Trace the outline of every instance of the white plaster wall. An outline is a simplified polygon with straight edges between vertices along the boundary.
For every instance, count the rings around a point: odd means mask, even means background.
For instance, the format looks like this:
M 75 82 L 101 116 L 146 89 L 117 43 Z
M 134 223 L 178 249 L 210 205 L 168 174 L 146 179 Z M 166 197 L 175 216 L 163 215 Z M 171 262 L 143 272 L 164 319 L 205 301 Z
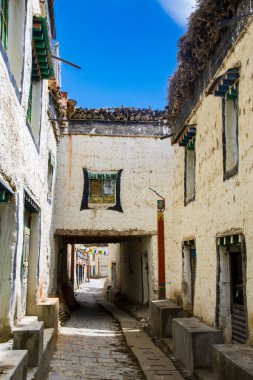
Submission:
M 156 237 L 143 237 L 141 238 L 124 242 L 120 244 L 120 285 L 121 293 L 125 295 L 131 302 L 138 304 L 147 303 L 147 301 L 151 301 L 157 298 L 157 241 Z M 148 284 L 143 277 L 143 272 L 145 269 L 142 262 L 142 255 L 147 255 L 148 273 Z
M 227 69 L 240 66 L 239 99 L 239 174 L 223 182 L 222 120 L 222 100 L 213 96 L 203 96 L 192 118 L 188 120 L 189 124 L 197 123 L 196 149 L 196 200 L 184 207 L 184 149 L 176 146 L 175 153 L 174 173 L 171 190 L 172 196 L 172 201 L 166 214 L 166 230 L 167 234 L 166 249 L 166 266 L 167 292 L 174 299 L 180 300 L 182 273 L 182 262 L 181 241 L 191 238 L 196 238 L 197 264 L 194 314 L 211 325 L 215 324 L 217 254 L 216 249 L 216 235 L 222 233 L 228 233 L 236 229 L 241 230 L 246 237 L 247 261 L 247 292 L 248 314 L 250 337 L 252 342 L 253 310 L 253 237 L 252 233 L 253 223 L 253 199 L 252 195 L 253 181 L 253 131 L 252 127 L 253 113 L 253 88 L 252 84 L 253 74 L 253 25 L 252 21 L 247 31 L 236 45 L 223 64 L 218 74 L 222 74 Z
M 22 99 L 20 104 L 9 76 L 6 64 L 1 53 L 0 54 L 0 127 L 0 178 L 5 180 L 12 188 L 16 194 L 14 198 L 15 206 L 16 228 L 14 240 L 10 245 L 16 247 L 10 249 L 8 253 L 12 258 L 12 268 L 9 274 L 10 278 L 15 279 L 14 283 L 5 282 L 9 290 L 5 293 L 12 293 L 5 301 L 12 305 L 8 317 L 12 326 L 15 317 L 20 318 L 20 273 L 23 243 L 23 224 L 24 206 L 23 201 L 24 189 L 28 190 L 41 209 L 41 221 L 39 230 L 40 236 L 40 245 L 35 253 L 40 270 L 39 277 L 36 281 L 39 290 L 39 282 L 43 288 L 43 293 L 47 294 L 49 280 L 48 275 L 53 259 L 51 252 L 52 206 L 47 200 L 47 183 L 48 155 L 50 150 L 56 159 L 57 153 L 57 146 L 55 137 L 47 116 L 48 102 L 48 96 L 47 81 L 43 81 L 42 113 L 39 150 L 35 145 L 32 137 L 26 125 L 26 116 L 31 74 L 31 47 L 32 15 L 39 12 L 39 0 L 28 0 L 27 9 L 27 24 L 25 29 L 24 76 Z M 4 255 L 1 248 L 0 256 Z M 13 233 L 10 238 L 13 239 Z
M 104 256 L 100 255 L 100 260 L 99 258 L 100 264 L 100 277 L 107 277 L 109 282 L 111 282 L 111 263 L 116 261 L 116 249 L 115 244 L 110 244 L 109 246 L 103 247 L 99 247 L 99 250 L 105 250 L 109 252 L 108 256 Z
M 108 247 L 109 252 L 108 261 L 109 259 L 108 268 L 108 280 L 111 285 L 112 282 L 112 263 L 116 263 L 116 286 L 119 290 L 120 286 L 120 244 L 109 244 Z
M 142 231 L 146 234 L 156 233 L 156 202 L 157 196 L 150 191 L 149 187 L 153 188 L 167 198 L 169 197 L 168 175 L 169 176 L 173 151 L 167 140 L 148 138 L 136 138 L 87 136 L 81 135 L 65 135 L 61 140 L 59 146 L 59 161 L 56 191 L 55 220 L 55 229 L 67 234 L 81 234 L 85 230 L 114 232 L 119 234 L 129 231 Z M 123 169 L 121 180 L 121 201 L 123 213 L 98 208 L 80 211 L 84 185 L 83 168 L 93 171 L 115 171 Z

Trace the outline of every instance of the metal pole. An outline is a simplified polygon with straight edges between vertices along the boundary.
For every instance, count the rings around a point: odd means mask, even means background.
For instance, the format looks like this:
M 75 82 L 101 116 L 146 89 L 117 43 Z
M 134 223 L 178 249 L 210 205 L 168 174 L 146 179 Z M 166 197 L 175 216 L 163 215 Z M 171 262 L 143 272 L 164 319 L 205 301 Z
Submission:
M 157 214 L 158 244 L 158 296 L 159 300 L 167 298 L 166 297 L 166 289 L 165 268 L 165 251 L 164 230 L 164 219 L 165 203 L 165 199 L 160 199 L 158 200 L 157 201 Z
M 54 55 L 52 55 L 52 58 L 67 64 L 78 69 L 82 69 L 81 68 L 80 66 L 73 63 L 69 61 Z

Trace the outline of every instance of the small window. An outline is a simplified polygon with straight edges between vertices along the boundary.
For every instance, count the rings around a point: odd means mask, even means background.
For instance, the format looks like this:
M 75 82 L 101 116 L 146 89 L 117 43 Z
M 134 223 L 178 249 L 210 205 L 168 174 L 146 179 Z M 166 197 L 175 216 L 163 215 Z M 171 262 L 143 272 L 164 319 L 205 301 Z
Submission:
M 224 179 L 230 178 L 238 172 L 239 155 L 238 144 L 238 87 L 237 85 L 234 94 L 228 96 L 223 99 L 223 142 L 224 164 Z
M 105 203 L 114 204 L 116 201 L 115 195 L 116 193 L 116 174 L 100 174 L 90 173 L 89 178 L 89 202 L 92 203 Z
M 0 38 L 5 49 L 7 50 L 8 44 L 8 2 L 9 4 L 8 0 L 1 0 L 0 3 L 0 13 L 1 11 L 0 18 Z
M 83 194 L 81 204 L 81 210 L 96 209 L 104 209 L 123 213 L 121 202 L 121 181 L 123 169 L 117 171 L 107 172 L 90 172 L 87 168 L 83 168 L 84 182 Z
M 48 162 L 48 174 L 47 178 L 48 182 L 48 193 L 47 198 L 49 203 L 50 202 L 51 203 L 53 191 L 53 180 L 55 164 L 55 160 L 52 154 L 50 152 Z
M 33 136 L 36 143 L 37 145 L 39 142 L 40 133 L 41 117 L 41 109 L 42 103 L 41 103 L 42 82 L 40 81 L 34 81 L 31 79 L 28 102 L 27 113 L 27 122 L 32 131 Z
M 195 149 L 195 137 L 194 137 L 185 148 L 185 205 L 194 200 L 195 198 L 195 166 L 196 162 Z
M 33 86 L 32 81 L 31 81 L 29 93 L 28 103 L 27 112 L 27 122 L 30 126 L 31 125 L 32 117 L 32 96 Z
M 25 42 L 25 33 L 26 11 L 26 0 L 9 0 L 8 16 L 9 20 L 8 31 L 8 57 L 11 71 L 15 79 L 19 91 L 21 90 L 22 84 L 23 69 L 24 55 L 23 51 Z

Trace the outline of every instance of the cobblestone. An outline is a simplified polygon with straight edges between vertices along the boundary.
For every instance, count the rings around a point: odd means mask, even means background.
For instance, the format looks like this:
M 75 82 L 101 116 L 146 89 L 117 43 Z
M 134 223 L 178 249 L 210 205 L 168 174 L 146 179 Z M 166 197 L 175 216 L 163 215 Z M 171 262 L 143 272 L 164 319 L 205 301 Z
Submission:
M 129 349 L 117 322 L 94 300 L 94 296 L 99 292 L 98 288 L 99 282 L 93 280 L 93 282 L 84 285 L 77 293 L 77 299 L 80 304 L 79 308 L 72 314 L 70 319 L 63 328 L 61 327 L 56 349 L 50 365 L 50 370 L 47 380 L 74 380 L 78 379 L 87 380 L 145 380 L 143 373 Z

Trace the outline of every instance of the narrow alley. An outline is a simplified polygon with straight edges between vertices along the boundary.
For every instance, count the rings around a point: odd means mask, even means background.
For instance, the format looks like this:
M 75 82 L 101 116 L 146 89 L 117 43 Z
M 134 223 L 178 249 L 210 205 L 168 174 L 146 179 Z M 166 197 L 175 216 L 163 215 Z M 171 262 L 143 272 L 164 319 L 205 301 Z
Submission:
M 125 379 L 131 379 L 141 380 L 145 378 L 141 370 L 132 355 L 125 341 L 117 322 L 97 303 L 93 297 L 101 292 L 103 284 L 103 280 L 93 280 L 85 284 L 77 291 L 77 299 L 80 305 L 77 310 L 73 312 L 70 319 L 65 326 L 60 329 L 56 350 L 52 358 L 48 380 L 101 379 Z
M 0 0 L 0 380 L 253 380 L 253 37 L 253 0 L 230 0 L 74 1 L 70 3 L 54 0 Z

